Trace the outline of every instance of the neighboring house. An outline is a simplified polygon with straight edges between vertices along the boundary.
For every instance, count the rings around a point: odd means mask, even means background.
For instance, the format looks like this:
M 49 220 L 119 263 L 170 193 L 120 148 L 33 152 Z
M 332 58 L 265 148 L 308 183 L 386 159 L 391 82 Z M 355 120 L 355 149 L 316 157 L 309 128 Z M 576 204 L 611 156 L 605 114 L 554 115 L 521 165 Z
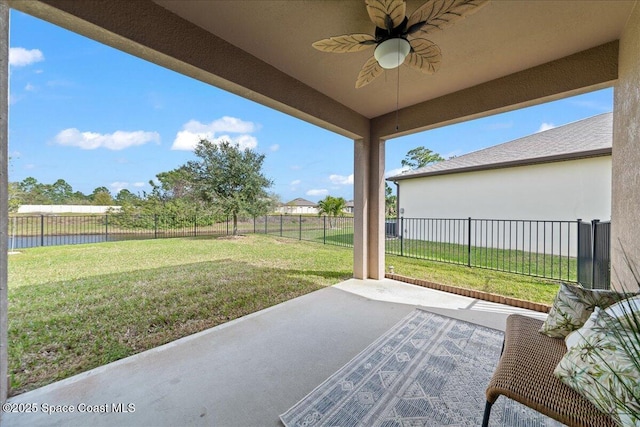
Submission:
M 350 200 L 346 202 L 346 205 L 344 209 L 342 210 L 346 213 L 354 214 L 354 201 L 352 200 Z
M 606 113 L 444 161 L 388 178 L 398 185 L 398 200 L 400 216 L 407 218 L 457 218 L 555 220 L 609 220 L 611 216 L 612 138 L 612 113 Z
M 292 214 L 296 215 L 307 214 L 318 214 L 317 204 L 305 199 L 301 198 L 297 198 L 290 201 L 276 208 L 276 212 L 283 214 Z

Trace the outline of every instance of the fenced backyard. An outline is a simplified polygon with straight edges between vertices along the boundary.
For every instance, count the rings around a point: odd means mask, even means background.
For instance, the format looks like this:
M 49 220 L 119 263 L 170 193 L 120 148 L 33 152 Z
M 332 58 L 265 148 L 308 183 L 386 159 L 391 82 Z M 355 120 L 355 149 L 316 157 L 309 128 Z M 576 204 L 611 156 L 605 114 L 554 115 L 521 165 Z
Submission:
M 592 229 L 586 230 L 582 221 L 552 221 L 484 219 L 387 218 L 385 253 L 406 257 L 450 263 L 569 282 L 578 282 L 597 266 L 597 274 L 586 282 L 595 287 L 605 287 L 604 282 L 608 283 L 608 262 L 593 262 L 595 251 L 592 242 L 602 241 L 602 231 L 598 239 L 584 238 Z M 33 247 L 126 240 L 200 236 L 220 236 L 232 234 L 232 220 L 212 216 L 140 215 L 133 216 L 117 214 L 102 215 L 20 215 L 11 217 L 9 223 L 9 246 L 10 250 Z M 338 246 L 353 247 L 353 217 L 337 217 L 294 215 L 268 215 L 254 218 L 242 218 L 238 220 L 238 232 L 242 234 L 257 233 Z

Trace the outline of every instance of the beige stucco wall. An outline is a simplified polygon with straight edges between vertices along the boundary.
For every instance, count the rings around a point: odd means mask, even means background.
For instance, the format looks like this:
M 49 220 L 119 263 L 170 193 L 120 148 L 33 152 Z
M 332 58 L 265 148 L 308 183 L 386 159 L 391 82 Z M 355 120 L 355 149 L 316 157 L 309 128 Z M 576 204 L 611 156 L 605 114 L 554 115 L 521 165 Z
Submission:
M 483 246 L 499 248 L 517 247 L 522 250 L 577 256 L 577 219 L 588 221 L 595 219 L 609 220 L 611 204 L 611 155 L 593 158 L 526 166 L 426 177 L 400 181 L 400 205 L 404 227 L 401 234 L 410 239 L 444 241 L 460 243 L 460 239 L 465 239 L 466 221 L 422 221 L 409 218 L 463 219 L 470 217 L 474 219 L 510 220 L 543 220 L 555 222 L 471 222 L 472 240 Z M 556 221 L 571 221 L 564 224 Z
M 559 220 L 593 219 L 608 220 L 611 215 L 611 155 L 593 158 L 516 167 L 427 177 L 400 181 L 400 208 L 405 210 L 402 216 L 408 218 L 457 218 Z
M 614 106 L 612 207 L 612 284 L 616 287 L 625 287 L 638 286 L 637 280 L 632 276 L 625 260 L 625 251 L 631 263 L 635 266 L 636 275 L 640 280 L 640 4 L 637 3 L 620 40 L 619 67 L 619 79 L 615 87 Z

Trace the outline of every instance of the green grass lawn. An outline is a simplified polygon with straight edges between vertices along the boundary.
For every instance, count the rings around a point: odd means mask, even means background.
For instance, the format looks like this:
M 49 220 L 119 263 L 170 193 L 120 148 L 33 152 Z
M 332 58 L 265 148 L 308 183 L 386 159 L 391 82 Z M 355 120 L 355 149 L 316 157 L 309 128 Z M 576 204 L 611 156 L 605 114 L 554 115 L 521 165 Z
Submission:
M 14 395 L 157 346 L 350 278 L 353 270 L 352 249 L 263 235 L 248 235 L 235 238 L 184 238 L 118 242 L 28 249 L 9 257 L 9 368 Z M 549 304 L 557 290 L 558 284 L 528 277 L 387 255 L 387 265 L 393 265 L 396 273 L 441 283 L 479 289 Z

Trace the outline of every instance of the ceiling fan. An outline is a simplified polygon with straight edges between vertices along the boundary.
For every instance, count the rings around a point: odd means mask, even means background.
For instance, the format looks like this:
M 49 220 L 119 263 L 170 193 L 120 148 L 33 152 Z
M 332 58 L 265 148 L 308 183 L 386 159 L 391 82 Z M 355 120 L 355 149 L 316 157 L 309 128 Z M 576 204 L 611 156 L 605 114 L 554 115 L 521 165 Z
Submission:
M 367 11 L 370 18 L 376 26 L 374 35 L 360 33 L 337 36 L 317 41 L 311 45 L 322 52 L 343 53 L 361 51 L 375 46 L 374 55 L 363 66 L 356 81 L 356 88 L 363 87 L 372 81 L 386 69 L 395 68 L 404 63 L 427 74 L 432 74 L 438 70 L 441 60 L 441 50 L 434 42 L 422 37 L 449 26 L 465 16 L 473 13 L 486 4 L 489 0 L 429 0 L 407 17 L 405 0 L 365 0 Z

